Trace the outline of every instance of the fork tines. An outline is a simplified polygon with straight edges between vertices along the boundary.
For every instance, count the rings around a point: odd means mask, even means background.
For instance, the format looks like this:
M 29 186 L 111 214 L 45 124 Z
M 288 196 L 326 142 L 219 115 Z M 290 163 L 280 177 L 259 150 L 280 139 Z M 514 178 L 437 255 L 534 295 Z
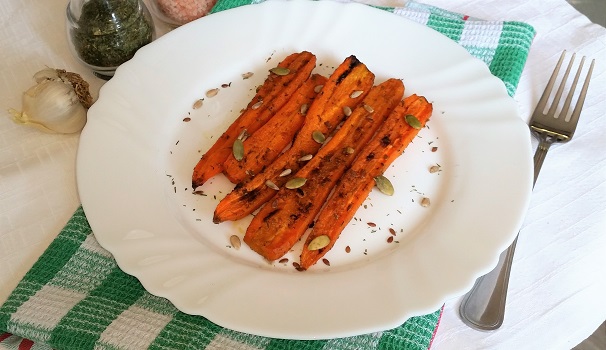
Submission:
M 576 87 L 584 65 L 586 57 L 582 57 L 569 91 L 559 114 L 556 115 L 560 100 L 566 86 L 567 81 L 575 60 L 576 53 L 573 53 L 562 79 L 547 113 L 544 113 L 546 107 L 553 88 L 556 82 L 562 64 L 566 55 L 566 51 L 563 51 L 555 68 L 533 114 L 532 119 L 548 117 L 559 119 L 560 123 L 565 121 L 569 122 L 568 128 L 572 127 L 575 128 L 583 106 L 587 92 L 595 61 L 593 58 L 586 75 L 584 83 L 580 92 L 575 107 L 569 119 L 567 117 L 574 95 Z M 572 138 L 573 128 L 567 138 Z

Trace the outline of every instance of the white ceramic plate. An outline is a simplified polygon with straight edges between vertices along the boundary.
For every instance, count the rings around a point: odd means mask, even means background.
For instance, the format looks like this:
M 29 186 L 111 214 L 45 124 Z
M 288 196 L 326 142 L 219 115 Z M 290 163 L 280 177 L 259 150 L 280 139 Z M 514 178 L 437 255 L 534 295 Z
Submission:
M 113 254 L 122 270 L 137 277 L 149 292 L 169 299 L 183 312 L 201 315 L 224 327 L 257 335 L 296 339 L 315 339 L 347 336 L 389 329 L 401 324 L 409 317 L 436 311 L 446 299 L 464 293 L 478 276 L 494 267 L 499 252 L 509 244 L 521 223 L 531 189 L 530 136 L 503 84 L 489 73 L 487 67 L 453 42 L 430 29 L 365 5 L 325 2 L 292 1 L 263 3 L 218 13 L 179 28 L 139 51 L 102 89 L 98 102 L 91 108 L 78 153 L 78 185 L 84 209 L 99 243 Z M 297 272 L 290 264 L 298 259 L 299 246 L 286 256 L 290 263 L 268 263 L 244 245 L 239 251 L 229 246 L 229 235 L 242 235 L 249 220 L 213 225 L 211 216 L 217 203 L 233 187 L 221 174 L 202 186 L 207 196 L 192 195 L 191 172 L 198 159 L 238 114 L 269 70 L 290 52 L 310 50 L 318 56 L 318 71 L 326 73 L 353 53 L 376 74 L 378 83 L 390 77 L 402 78 L 409 93 L 423 94 L 434 103 L 434 114 L 427 127 L 387 172 L 397 192 L 392 198 L 373 191 L 327 257 L 330 267 L 321 262 L 307 272 Z M 219 87 L 220 93 L 195 110 L 192 105 L 209 89 Z M 425 209 L 418 204 L 423 195 L 431 199 L 431 206 Z M 428 167 L 439 163 L 442 171 L 430 175 Z M 394 243 L 387 243 L 390 227 L 397 232 Z M 254 72 L 252 79 L 242 80 L 241 73 Z

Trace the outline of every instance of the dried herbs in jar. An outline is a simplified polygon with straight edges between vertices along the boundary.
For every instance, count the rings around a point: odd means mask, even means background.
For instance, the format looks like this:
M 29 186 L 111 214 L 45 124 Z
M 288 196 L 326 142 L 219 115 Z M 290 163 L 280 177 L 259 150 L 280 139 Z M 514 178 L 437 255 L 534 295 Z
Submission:
M 152 41 L 154 36 L 154 29 L 153 22 L 149 13 L 142 1 L 138 0 L 71 0 L 67 13 L 70 39 L 75 55 L 94 70 L 98 67 L 103 71 L 113 70 L 119 65 L 132 58 L 137 50 Z

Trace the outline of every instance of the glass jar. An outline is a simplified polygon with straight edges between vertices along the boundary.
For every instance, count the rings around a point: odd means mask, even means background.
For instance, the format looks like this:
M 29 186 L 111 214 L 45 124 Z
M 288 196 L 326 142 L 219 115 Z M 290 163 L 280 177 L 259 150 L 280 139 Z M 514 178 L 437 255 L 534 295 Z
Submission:
M 208 14 L 217 1 L 218 0 L 149 0 L 150 11 L 161 21 L 174 28 L 190 22 Z
M 110 79 L 118 66 L 132 58 L 137 50 L 152 41 L 155 36 L 155 31 L 153 21 L 147 8 L 141 0 L 70 0 L 66 10 L 67 22 L 67 37 L 73 54 L 80 62 L 92 70 L 99 78 Z

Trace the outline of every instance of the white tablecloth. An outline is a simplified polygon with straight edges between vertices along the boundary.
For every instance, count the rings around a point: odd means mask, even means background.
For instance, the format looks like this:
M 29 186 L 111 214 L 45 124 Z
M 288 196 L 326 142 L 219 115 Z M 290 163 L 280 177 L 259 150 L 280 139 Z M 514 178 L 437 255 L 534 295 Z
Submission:
M 570 349 L 590 335 L 606 318 L 606 136 L 606 29 L 592 23 L 563 0 L 494 0 L 470 1 L 426 0 L 425 3 L 484 19 L 524 21 L 534 26 L 537 33 L 515 97 L 522 117 L 527 120 L 561 51 L 565 49 L 586 55 L 597 60 L 592 82 L 575 138 L 567 144 L 552 147 L 535 188 L 515 255 L 505 319 L 502 329 L 492 332 L 478 332 L 463 325 L 458 316 L 459 298 L 446 301 L 444 312 L 432 349 Z M 32 75 L 46 66 L 66 69 L 80 73 L 90 82 L 95 98 L 103 82 L 77 63 L 70 53 L 65 36 L 65 8 L 68 0 L 25 1 L 21 0 L 3 0 L 0 4 L 0 145 L 0 304 L 4 301 L 18 282 L 58 233 L 79 204 L 75 178 L 75 158 L 79 135 L 53 135 L 13 124 L 7 109 L 21 107 L 21 94 L 33 84 Z M 375 4 L 398 5 L 403 0 L 372 0 Z

